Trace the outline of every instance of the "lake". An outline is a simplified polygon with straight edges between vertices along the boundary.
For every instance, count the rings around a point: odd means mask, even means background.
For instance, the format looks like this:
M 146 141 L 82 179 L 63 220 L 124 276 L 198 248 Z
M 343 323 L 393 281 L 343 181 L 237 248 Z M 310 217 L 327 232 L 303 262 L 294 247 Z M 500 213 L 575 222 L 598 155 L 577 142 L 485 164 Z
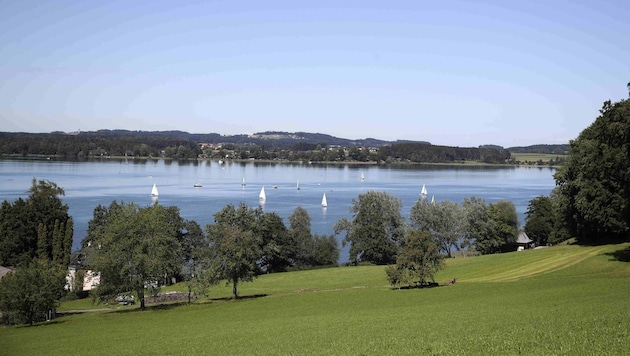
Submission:
M 537 196 L 549 195 L 555 185 L 553 168 L 474 166 L 426 166 L 412 165 L 388 166 L 301 164 L 291 163 L 230 162 L 204 161 L 182 162 L 165 160 L 109 159 L 81 162 L 46 160 L 7 159 L 0 161 L 0 200 L 13 201 L 20 197 L 26 198 L 33 178 L 52 181 L 65 190 L 63 200 L 69 207 L 69 213 L 74 220 L 74 232 L 73 251 L 79 248 L 95 206 L 109 204 L 113 201 L 135 202 L 141 206 L 151 205 L 155 199 L 150 196 L 152 185 L 156 184 L 159 191 L 158 203 L 165 206 L 177 206 L 185 219 L 196 221 L 203 227 L 213 222 L 213 215 L 228 204 L 237 205 L 242 202 L 252 207 L 258 207 L 260 188 L 265 187 L 266 200 L 262 206 L 265 212 L 275 212 L 283 218 L 288 227 L 288 218 L 296 207 L 301 206 L 311 215 L 312 233 L 333 235 L 333 226 L 341 217 L 353 218 L 349 211 L 353 199 L 370 190 L 386 192 L 401 199 L 403 216 L 408 218 L 411 207 L 418 200 L 423 184 L 428 192 L 428 199 L 434 197 L 435 201 L 449 200 L 461 203 L 464 198 L 474 196 L 482 198 L 488 203 L 504 200 L 513 201 L 522 227 L 529 201 Z M 348 247 L 341 252 L 340 263 L 348 261 Z M 329 206 L 322 209 L 321 202 L 324 192 Z M 340 243 L 343 236 L 337 236 Z

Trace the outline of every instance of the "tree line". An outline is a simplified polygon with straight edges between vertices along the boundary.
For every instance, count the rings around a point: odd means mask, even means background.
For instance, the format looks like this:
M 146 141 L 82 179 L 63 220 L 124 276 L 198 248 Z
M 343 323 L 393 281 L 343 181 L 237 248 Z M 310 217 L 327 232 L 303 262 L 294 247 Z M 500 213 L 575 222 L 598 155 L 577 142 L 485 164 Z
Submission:
M 259 274 L 324 266 L 336 265 L 340 253 L 334 236 L 323 236 L 311 233 L 311 219 L 305 209 L 298 206 L 289 218 L 290 225 L 286 226 L 280 216 L 275 213 L 264 213 L 260 207 L 253 209 L 242 203 L 238 206 L 228 205 L 214 215 L 214 224 L 209 224 L 203 229 L 195 222 L 181 218 L 178 207 L 164 207 L 158 204 L 146 207 L 140 207 L 133 203 L 118 203 L 114 201 L 109 207 L 99 206 L 94 210 L 94 217 L 89 223 L 88 232 L 83 242 L 83 257 L 86 267 L 99 272 L 102 280 L 94 293 L 99 300 L 106 301 L 120 293 L 134 291 L 144 309 L 144 288 L 150 285 L 152 294 L 158 293 L 159 286 L 185 280 L 191 293 L 195 290 L 205 291 L 208 286 L 224 281 L 233 285 L 233 298 L 238 298 L 238 284 L 242 281 L 249 281 Z
M 329 143 L 338 141 L 327 137 L 314 136 L 322 139 L 322 142 L 303 140 L 299 138 L 267 139 L 245 136 L 196 135 L 171 132 L 96 131 L 71 135 L 58 132 L 46 134 L 12 133 L 0 133 L 0 155 L 39 156 L 50 156 L 81 160 L 85 159 L 114 156 L 123 157 L 146 157 L 188 160 L 201 158 L 220 159 L 248 159 L 291 161 L 330 162 L 417 163 L 460 163 L 466 161 L 474 161 L 497 164 L 504 164 L 510 157 L 510 151 L 497 147 L 466 148 L 432 145 L 427 142 L 397 142 L 388 144 L 384 141 L 376 141 L 377 146 L 359 146 L 354 143 L 344 146 Z M 197 139 L 205 138 L 212 141 L 193 141 Z M 200 144 L 214 144 L 211 146 L 204 146 Z
M 15 271 L 4 276 L 0 282 L 0 310 L 6 323 L 32 323 L 42 319 L 47 312 L 54 311 L 57 302 L 65 293 L 64 289 L 72 245 L 73 229 L 73 220 L 68 214 L 68 207 L 59 197 L 64 195 L 63 189 L 51 182 L 33 179 L 28 198 L 24 200 L 20 198 L 12 203 L 5 200 L 0 207 L 0 265 L 16 267 Z

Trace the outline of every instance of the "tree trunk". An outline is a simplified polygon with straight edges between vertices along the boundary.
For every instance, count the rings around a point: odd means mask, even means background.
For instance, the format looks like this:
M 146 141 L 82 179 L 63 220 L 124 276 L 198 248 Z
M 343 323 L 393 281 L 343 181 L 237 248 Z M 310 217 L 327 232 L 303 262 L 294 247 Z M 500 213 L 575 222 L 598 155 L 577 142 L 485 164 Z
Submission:
M 143 310 L 145 309 L 145 303 L 144 292 L 144 288 L 140 288 L 136 290 L 138 297 L 138 298 L 140 302 L 140 309 Z
M 188 286 L 188 304 L 192 303 L 191 302 L 191 298 L 192 286 L 190 283 Z
M 237 299 L 238 297 L 237 287 L 238 283 L 238 279 L 236 278 L 234 278 L 233 281 L 233 292 L 232 299 Z

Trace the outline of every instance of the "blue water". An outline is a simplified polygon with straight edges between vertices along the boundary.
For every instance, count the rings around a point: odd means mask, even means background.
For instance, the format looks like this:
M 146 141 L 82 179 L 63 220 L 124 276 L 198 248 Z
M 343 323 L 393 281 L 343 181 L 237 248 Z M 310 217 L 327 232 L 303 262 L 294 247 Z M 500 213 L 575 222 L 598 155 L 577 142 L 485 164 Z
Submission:
M 436 201 L 449 200 L 461 203 L 464 198 L 473 196 L 484 198 L 488 204 L 500 200 L 511 200 L 515 205 L 522 225 L 529 201 L 537 196 L 549 194 L 555 185 L 553 178 L 555 170 L 550 168 L 411 166 L 390 167 L 353 165 L 279 164 L 249 162 L 220 164 L 216 161 L 186 162 L 155 160 L 104 160 L 100 161 L 76 162 L 45 160 L 0 160 L 0 200 L 13 201 L 19 197 L 26 198 L 33 178 L 53 181 L 65 190 L 63 200 L 69 207 L 69 213 L 74 219 L 75 227 L 73 250 L 80 248 L 80 242 L 84 238 L 95 207 L 99 205 L 109 205 L 113 200 L 136 203 L 143 206 L 152 204 L 151 187 L 155 182 L 160 194 L 157 201 L 164 206 L 177 206 L 185 219 L 197 221 L 202 227 L 213 222 L 213 215 L 228 204 L 237 205 L 242 202 L 254 208 L 261 204 L 258 197 L 261 187 L 265 187 L 267 199 L 262 206 L 265 212 L 278 212 L 288 226 L 288 218 L 297 206 L 305 208 L 311 216 L 312 233 L 333 235 L 333 226 L 341 217 L 353 218 L 349 211 L 353 199 L 370 190 L 383 191 L 400 198 L 403 206 L 402 215 L 407 217 L 411 208 L 418 198 L 423 184 L 427 186 L 429 200 L 434 196 Z M 328 207 L 323 210 L 321 203 L 323 192 L 327 195 Z M 348 252 L 346 247 L 341 254 L 340 262 L 348 261 Z M 202 188 L 193 188 L 196 183 L 202 184 Z M 244 176 L 247 186 L 240 185 Z M 344 236 L 337 236 L 340 242 Z M 360 179 L 362 173 L 366 180 Z M 300 190 L 296 189 L 298 181 Z

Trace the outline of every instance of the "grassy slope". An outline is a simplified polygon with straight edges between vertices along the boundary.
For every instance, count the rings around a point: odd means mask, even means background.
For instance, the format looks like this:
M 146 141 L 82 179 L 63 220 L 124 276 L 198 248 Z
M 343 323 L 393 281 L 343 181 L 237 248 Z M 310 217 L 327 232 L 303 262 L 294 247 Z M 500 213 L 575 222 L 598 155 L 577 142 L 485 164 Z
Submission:
M 630 263 L 615 260 L 610 253 L 627 249 L 630 244 L 596 247 L 563 246 L 519 253 L 451 259 L 436 280 L 458 277 L 457 285 L 421 290 L 392 290 L 387 286 L 383 266 L 349 267 L 268 275 L 242 285 L 241 294 L 247 296 L 266 294 L 265 297 L 247 298 L 237 301 L 215 301 L 203 304 L 161 306 L 142 312 L 132 309 L 88 313 L 60 318 L 55 322 L 35 327 L 4 328 L 0 330 L 0 354 L 64 354 L 154 354 L 505 354 L 625 354 L 630 346 Z M 212 289 L 212 297 L 229 296 L 230 289 L 222 286 Z

